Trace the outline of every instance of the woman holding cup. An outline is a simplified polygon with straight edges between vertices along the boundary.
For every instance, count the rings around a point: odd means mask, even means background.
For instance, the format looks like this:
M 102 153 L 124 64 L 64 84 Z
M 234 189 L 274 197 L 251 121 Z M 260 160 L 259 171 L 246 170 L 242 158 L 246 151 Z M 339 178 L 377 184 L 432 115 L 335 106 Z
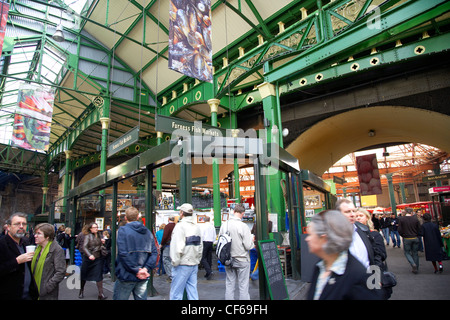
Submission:
M 66 267 L 64 252 L 57 242 L 53 241 L 55 237 L 54 227 L 50 224 L 46 223 L 42 223 L 35 227 L 35 239 L 36 247 L 32 261 L 31 268 L 32 273 L 39 290 L 39 300 L 58 300 L 59 288 L 59 283 L 64 279 Z

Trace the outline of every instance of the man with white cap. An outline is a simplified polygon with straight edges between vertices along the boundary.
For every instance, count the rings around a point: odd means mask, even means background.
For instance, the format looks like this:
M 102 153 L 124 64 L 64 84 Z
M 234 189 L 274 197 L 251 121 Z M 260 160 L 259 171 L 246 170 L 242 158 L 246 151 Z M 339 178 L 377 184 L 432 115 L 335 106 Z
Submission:
M 185 289 L 188 300 L 198 300 L 197 282 L 198 266 L 202 257 L 203 248 L 200 228 L 195 223 L 193 215 L 194 211 L 192 205 L 188 203 L 184 203 L 180 208 L 180 220 L 176 225 L 173 231 L 170 249 L 170 255 L 173 267 L 172 272 L 172 280 L 170 292 L 170 300 L 182 300 Z

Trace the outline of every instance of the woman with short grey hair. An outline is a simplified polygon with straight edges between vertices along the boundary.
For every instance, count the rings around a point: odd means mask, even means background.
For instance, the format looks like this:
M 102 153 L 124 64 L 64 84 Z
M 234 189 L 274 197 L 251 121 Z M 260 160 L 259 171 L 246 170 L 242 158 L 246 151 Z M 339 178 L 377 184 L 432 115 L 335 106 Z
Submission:
M 307 231 L 308 235 L 306 239 L 310 252 L 322 259 L 316 264 L 313 275 L 312 281 L 308 295 L 308 299 L 313 300 L 354 300 L 361 299 L 366 300 L 381 299 L 379 290 L 373 289 L 369 277 L 372 274 L 367 273 L 365 267 L 354 257 L 349 252 L 349 248 L 352 242 L 353 232 L 353 226 L 341 212 L 336 210 L 327 210 L 319 213 L 311 218 L 311 220 L 307 227 Z
M 35 227 L 35 242 L 37 246 L 32 262 L 31 267 L 32 273 L 39 290 L 39 300 L 58 300 L 59 292 L 59 285 L 64 278 L 66 269 L 64 251 L 54 239 L 55 237 L 55 233 L 54 226 L 48 223 L 41 223 Z

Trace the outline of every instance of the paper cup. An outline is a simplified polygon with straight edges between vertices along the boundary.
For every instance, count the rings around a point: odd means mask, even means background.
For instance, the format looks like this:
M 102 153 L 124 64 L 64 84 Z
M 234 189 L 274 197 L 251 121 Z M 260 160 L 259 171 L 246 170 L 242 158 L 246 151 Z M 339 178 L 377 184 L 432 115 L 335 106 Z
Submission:
M 32 252 L 34 252 L 36 248 L 36 246 L 34 245 L 29 245 L 27 246 L 26 247 L 26 251 L 27 253 Z

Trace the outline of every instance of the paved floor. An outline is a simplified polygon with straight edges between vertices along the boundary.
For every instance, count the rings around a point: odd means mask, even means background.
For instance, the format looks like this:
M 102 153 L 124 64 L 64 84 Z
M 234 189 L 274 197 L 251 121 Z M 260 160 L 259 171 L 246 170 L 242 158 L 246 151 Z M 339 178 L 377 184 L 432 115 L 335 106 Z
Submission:
M 444 271 L 442 274 L 435 274 L 431 262 L 425 261 L 424 253 L 419 253 L 420 261 L 419 273 L 414 275 L 411 271 L 411 267 L 404 256 L 403 249 L 390 247 L 387 247 L 389 269 L 397 275 L 398 284 L 394 289 L 391 300 L 450 300 L 450 261 L 443 261 Z M 200 269 L 198 280 L 198 288 L 200 300 L 224 300 L 225 278 L 225 273 L 215 270 L 215 277 L 211 280 L 204 280 L 204 271 Z M 154 284 L 157 294 L 151 297 L 149 295 L 148 300 L 169 300 L 170 283 L 166 281 L 167 277 L 164 275 L 159 277 L 154 277 Z M 291 300 L 303 300 L 306 292 L 308 288 L 308 284 L 301 281 L 286 279 L 286 285 Z M 70 277 L 60 284 L 60 300 L 78 300 L 78 289 L 69 289 L 73 283 L 73 279 Z M 94 282 L 87 282 L 85 289 L 85 298 L 82 300 L 97 300 L 97 289 Z M 112 297 L 114 284 L 108 274 L 104 280 L 104 291 L 110 301 Z M 259 300 L 259 281 L 250 281 L 250 296 L 252 300 Z

